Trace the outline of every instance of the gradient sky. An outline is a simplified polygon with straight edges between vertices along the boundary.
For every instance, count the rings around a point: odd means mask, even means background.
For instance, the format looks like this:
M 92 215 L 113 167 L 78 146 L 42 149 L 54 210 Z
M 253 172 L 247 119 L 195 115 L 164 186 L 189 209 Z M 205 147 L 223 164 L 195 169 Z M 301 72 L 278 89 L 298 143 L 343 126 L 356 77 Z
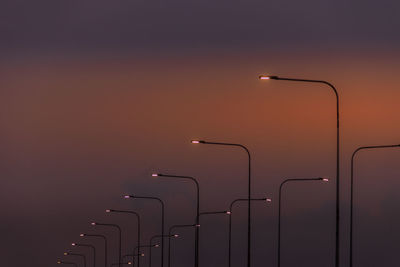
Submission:
M 254 267 L 276 265 L 277 196 L 279 184 L 287 177 L 335 177 L 335 100 L 331 90 L 322 86 L 258 80 L 258 74 L 267 73 L 301 78 L 324 79 L 336 85 L 341 96 L 342 156 L 341 205 L 342 209 L 341 266 L 348 265 L 349 181 L 350 154 L 358 146 L 400 143 L 399 73 L 400 69 L 399 3 L 395 1 L 227 1 L 64 1 L 4 1 L 0 2 L 0 126 L 0 170 L 3 178 L 0 190 L 0 207 L 2 211 L 0 257 L 4 266 L 53 266 L 66 250 L 86 252 L 70 248 L 70 242 L 90 242 L 98 247 L 98 262 L 102 261 L 100 241 L 78 238 L 81 232 L 106 233 L 110 241 L 110 257 L 117 262 L 115 231 L 93 230 L 89 224 L 92 220 L 122 224 L 124 252 L 132 248 L 135 238 L 134 220 L 128 217 L 104 214 L 106 208 L 133 209 L 143 214 L 143 241 L 158 233 L 159 207 L 156 203 L 121 199 L 125 193 L 160 196 L 166 203 L 166 225 L 192 223 L 194 216 L 194 187 L 189 183 L 159 180 L 148 177 L 154 171 L 195 176 L 201 184 L 201 210 L 226 210 L 233 199 L 246 196 L 246 155 L 239 149 L 191 145 L 190 140 L 195 138 L 246 144 L 253 155 L 253 192 L 256 197 L 270 196 L 274 202 L 269 206 L 262 203 L 254 204 Z M 395 229 L 400 224 L 398 186 L 400 149 L 361 152 L 357 157 L 355 200 L 355 266 L 392 266 L 397 261 L 396 250 L 400 235 Z M 334 205 L 335 187 L 333 182 L 328 184 L 314 183 L 288 185 L 284 190 L 282 266 L 334 266 Z M 204 218 L 201 229 L 201 266 L 221 266 L 227 264 L 227 217 Z M 245 209 L 242 205 L 234 214 L 234 267 L 245 264 Z M 184 229 L 181 240 L 175 240 L 173 266 L 186 267 L 192 263 L 192 231 Z

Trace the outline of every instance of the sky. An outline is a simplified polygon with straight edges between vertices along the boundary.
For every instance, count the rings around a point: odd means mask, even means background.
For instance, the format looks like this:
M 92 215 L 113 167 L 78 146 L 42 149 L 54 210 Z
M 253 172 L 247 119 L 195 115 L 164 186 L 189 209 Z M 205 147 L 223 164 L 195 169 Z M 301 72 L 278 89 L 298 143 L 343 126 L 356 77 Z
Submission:
M 253 203 L 253 266 L 276 265 L 278 188 L 285 178 L 330 177 L 330 183 L 312 182 L 286 185 L 283 192 L 282 215 L 282 266 L 334 266 L 335 200 L 335 97 L 328 87 L 278 81 L 259 81 L 258 74 L 269 74 L 331 81 L 339 90 L 341 110 L 341 251 L 340 266 L 348 266 L 349 234 L 350 154 L 361 145 L 400 144 L 399 107 L 399 19 L 397 15 L 400 5 L 397 1 L 223 1 L 41 1 L 4 1 L 0 2 L 0 116 L 1 172 L 0 205 L 2 212 L 0 255 L 4 266 L 56 266 L 56 260 L 80 260 L 62 255 L 64 251 L 85 253 L 92 265 L 90 250 L 71 248 L 71 242 L 94 244 L 97 250 L 97 265 L 103 267 L 103 245 L 100 240 L 79 237 L 80 233 L 102 233 L 108 236 L 110 263 L 117 260 L 117 236 L 115 230 L 90 226 L 91 221 L 120 224 L 123 231 L 123 253 L 130 253 L 136 241 L 136 221 L 129 216 L 104 213 L 106 208 L 135 210 L 141 214 L 143 240 L 147 243 L 152 236 L 160 233 L 160 208 L 157 202 L 122 199 L 125 194 L 161 197 L 165 201 L 166 230 L 172 225 L 193 223 L 195 212 L 195 189 L 192 183 L 151 177 L 152 172 L 194 176 L 200 183 L 201 211 L 226 210 L 233 199 L 246 197 L 247 175 L 246 155 L 241 149 L 189 144 L 192 139 L 238 143 L 248 146 L 252 156 L 252 188 L 254 197 L 272 197 L 272 203 Z M 357 156 L 355 174 L 354 266 L 394 266 L 400 234 L 395 230 L 400 221 L 397 188 L 400 184 L 398 162 L 400 150 L 395 148 L 376 151 L 363 151 Z M 227 266 L 227 216 L 205 217 L 201 225 L 200 266 Z M 246 207 L 240 204 L 233 212 L 233 267 L 246 265 Z M 172 264 L 178 267 L 190 266 L 193 261 L 193 230 L 179 230 L 180 238 L 174 240 Z M 153 265 L 159 265 L 159 251 L 154 252 Z M 149 264 L 146 251 L 143 263 Z

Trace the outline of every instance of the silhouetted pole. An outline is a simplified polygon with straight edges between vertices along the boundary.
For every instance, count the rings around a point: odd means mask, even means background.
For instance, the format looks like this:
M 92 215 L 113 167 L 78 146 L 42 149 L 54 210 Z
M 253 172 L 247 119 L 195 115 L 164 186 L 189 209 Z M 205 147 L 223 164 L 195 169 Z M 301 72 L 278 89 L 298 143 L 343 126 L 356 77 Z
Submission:
M 247 199 L 251 199 L 251 156 L 249 150 L 244 145 L 238 144 L 229 143 L 217 142 L 210 142 L 202 140 L 192 140 L 191 143 L 196 144 L 204 144 L 215 145 L 230 146 L 239 147 L 243 149 L 247 153 L 248 159 L 248 195 Z M 251 263 L 251 203 L 252 202 L 248 201 L 248 218 L 247 249 L 247 267 L 250 267 Z
M 212 211 L 210 212 L 201 212 L 199 215 L 199 220 L 200 222 L 200 217 L 206 215 L 213 215 L 224 214 L 231 215 L 231 211 Z M 200 233 L 199 235 L 199 240 L 200 238 Z M 199 257 L 200 259 L 200 255 L 199 253 Z
M 175 237 L 175 238 L 179 236 L 177 235 L 154 235 L 156 236 L 152 236 L 150 240 L 149 257 L 149 267 L 151 267 L 152 259 L 152 248 L 153 240 L 156 238 L 164 238 L 169 237 L 167 238 Z
M 80 237 L 98 237 L 103 239 L 104 240 L 105 248 L 105 265 L 103 266 L 107 267 L 108 266 L 107 263 L 108 265 L 107 258 L 107 240 L 106 236 L 98 234 L 88 234 L 82 233 L 81 232 Z
M 96 267 L 96 250 L 94 246 L 89 244 L 75 243 L 70 244 L 73 246 L 80 247 L 85 247 L 89 248 L 93 250 L 93 267 Z
M 352 155 L 351 162 L 351 187 L 350 185 L 351 190 L 350 211 L 350 262 L 350 267 L 354 266 L 353 265 L 353 190 L 354 170 L 354 160 L 357 153 L 358 152 L 362 150 L 371 149 L 376 149 L 389 148 L 400 147 L 400 144 L 396 144 L 394 145 L 388 145 L 370 146 L 366 146 L 360 147 L 355 150 Z
M 164 203 L 161 199 L 157 197 L 140 196 L 128 195 L 127 195 L 123 197 L 127 199 L 140 199 L 157 200 L 161 205 L 161 235 L 164 235 Z M 164 265 L 164 239 L 162 239 L 161 246 L 161 267 L 165 266 Z
M 197 228 L 201 226 L 198 224 L 188 224 L 186 225 L 174 225 L 169 228 L 168 252 L 168 267 L 171 267 L 171 237 L 175 235 L 171 233 L 173 232 L 172 231 L 177 228 L 184 228 L 191 227 L 195 227 Z
M 339 115 L 339 96 L 337 91 L 335 87 L 330 83 L 326 81 L 320 80 L 299 79 L 291 78 L 286 78 L 275 76 L 270 76 L 262 75 L 258 77 L 262 80 L 278 80 L 300 82 L 313 83 L 317 83 L 327 85 L 331 88 L 335 95 L 336 99 L 336 224 L 335 247 L 335 266 L 337 267 L 339 266 L 340 240 L 340 180 L 340 135 L 339 130 L 340 132 Z
M 232 227 L 232 211 L 234 204 L 240 202 L 245 201 L 249 201 L 248 199 L 237 199 L 231 202 L 229 211 L 231 212 L 231 216 L 229 216 L 229 237 L 228 260 L 228 266 L 231 267 L 231 253 Z M 250 201 L 261 201 L 271 202 L 271 199 L 269 198 L 256 198 L 254 199 L 250 199 Z
M 199 219 L 200 205 L 200 189 L 198 181 L 193 177 L 189 176 L 174 175 L 164 174 L 159 174 L 153 173 L 152 176 L 153 177 L 173 178 L 178 179 L 184 179 L 192 181 L 195 184 L 196 188 L 196 196 L 197 200 L 196 207 L 196 220 L 195 224 L 199 224 L 198 217 Z M 198 259 L 199 237 L 199 230 L 196 226 L 195 233 L 195 267 L 198 267 L 199 257 Z
M 279 199 L 278 218 L 278 267 L 280 267 L 281 259 L 281 211 L 282 193 L 282 189 L 285 184 L 289 182 L 293 182 L 312 181 L 326 181 L 324 182 L 330 181 L 326 178 L 322 178 L 318 177 L 319 178 L 304 178 L 288 179 L 284 180 L 280 185 L 279 190 Z
M 91 225 L 95 226 L 99 226 L 110 227 L 117 229 L 119 234 L 119 262 L 122 262 L 122 233 L 121 228 L 120 226 L 116 224 L 100 223 L 96 222 L 92 222 Z
M 57 264 L 58 264 L 73 265 L 77 267 L 78 267 L 77 263 L 72 262 L 58 261 L 57 260 Z
M 140 246 L 140 234 L 141 236 L 140 227 L 140 216 L 137 212 L 133 211 L 120 210 L 110 209 L 109 209 L 105 211 L 111 213 L 120 213 L 131 214 L 135 216 L 136 216 L 138 224 L 137 222 L 137 246 Z M 138 267 L 140 266 L 140 258 L 139 256 L 137 263 Z
M 86 267 L 86 256 L 83 254 L 74 253 L 64 252 L 64 255 L 67 256 L 77 256 L 82 258 L 84 263 L 84 267 Z

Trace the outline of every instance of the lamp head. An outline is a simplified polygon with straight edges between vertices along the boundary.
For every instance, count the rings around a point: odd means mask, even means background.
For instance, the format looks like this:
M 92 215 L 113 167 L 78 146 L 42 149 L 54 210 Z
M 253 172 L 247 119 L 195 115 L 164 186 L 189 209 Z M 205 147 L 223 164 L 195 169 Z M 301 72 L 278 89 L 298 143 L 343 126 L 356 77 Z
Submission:
M 193 144 L 196 144 L 205 143 L 205 141 L 201 140 L 191 140 L 192 145 Z
M 91 222 L 91 225 L 94 226 L 96 225 L 96 222 Z
M 108 209 L 105 210 L 106 213 L 109 213 L 113 210 Z
M 329 178 L 322 178 L 320 179 L 324 182 L 329 182 Z
M 150 176 L 155 177 L 162 176 L 160 174 L 154 173 Z
M 260 75 L 259 78 L 261 80 L 267 80 L 274 79 L 278 79 L 278 76 L 264 75 Z
M 67 256 L 69 254 L 66 252 L 64 252 L 63 255 Z
M 195 224 L 195 227 L 200 227 L 200 224 Z
M 159 246 L 159 244 L 155 244 L 154 247 L 158 248 Z
M 146 255 L 143 253 L 141 254 L 139 255 L 143 257 Z
M 228 215 L 231 215 L 231 211 L 226 211 L 227 216 Z
M 82 233 L 78 236 L 83 237 L 86 235 L 83 233 Z
M 133 263 L 131 262 L 127 262 L 128 265 L 131 265 Z
M 61 264 L 61 261 L 57 261 L 57 264 Z
M 76 243 L 73 243 L 70 245 L 75 246 L 76 246 Z
M 272 199 L 270 198 L 266 198 L 266 202 L 272 202 Z
M 174 234 L 174 235 L 172 236 L 176 238 L 180 236 L 178 234 Z

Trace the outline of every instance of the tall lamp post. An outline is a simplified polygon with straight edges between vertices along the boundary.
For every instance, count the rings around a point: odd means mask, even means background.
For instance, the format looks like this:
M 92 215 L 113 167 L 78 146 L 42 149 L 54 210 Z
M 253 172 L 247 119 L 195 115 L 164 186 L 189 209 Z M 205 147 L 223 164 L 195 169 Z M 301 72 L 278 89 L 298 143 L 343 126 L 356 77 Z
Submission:
M 192 140 L 191 143 L 194 144 L 206 144 L 213 145 L 230 146 L 242 148 L 247 154 L 248 158 L 248 199 L 251 199 L 251 156 L 249 150 L 244 145 L 238 144 L 229 143 L 217 142 L 210 142 L 202 140 Z M 248 203 L 248 218 L 247 249 L 247 267 L 251 267 L 251 205 L 249 200 Z
M 232 214 L 231 212 L 231 216 L 229 216 L 229 242 L 228 255 L 228 266 L 230 267 L 231 265 L 231 249 L 232 243 L 231 245 L 232 235 Z M 232 212 L 233 208 L 234 204 L 241 202 L 249 201 L 249 199 L 237 199 L 231 202 L 229 211 Z M 271 202 L 271 199 L 269 198 L 253 198 L 255 199 L 250 199 L 250 201 L 262 201 Z
M 141 236 L 140 227 L 140 216 L 137 212 L 133 211 L 121 210 L 109 209 L 105 211 L 109 213 L 118 213 L 131 214 L 135 216 L 137 220 L 137 246 L 140 246 L 140 234 Z M 140 258 L 139 256 L 137 263 L 138 267 L 140 266 Z
M 198 218 L 199 220 L 200 206 L 200 189 L 198 181 L 193 177 L 189 176 L 176 175 L 164 174 L 153 173 L 152 176 L 153 177 L 171 178 L 176 179 L 183 179 L 192 181 L 195 184 L 196 188 L 196 199 L 197 197 L 196 206 L 196 220 L 195 224 L 199 224 Z M 198 255 L 199 251 L 199 229 L 200 228 L 196 227 L 195 232 L 195 267 L 198 267 L 199 263 L 199 259 Z
M 125 195 L 124 198 L 127 199 L 141 199 L 154 200 L 158 201 L 161 205 L 161 235 L 164 235 L 164 219 L 165 221 L 164 214 L 164 203 L 160 198 L 156 197 L 129 195 Z M 161 267 L 165 266 L 164 265 L 164 239 L 162 239 L 161 244 Z
M 195 227 L 197 228 L 201 226 L 198 224 L 188 224 L 186 225 L 174 225 L 169 228 L 169 238 L 168 243 L 169 241 L 168 248 L 168 267 L 172 266 L 171 265 L 171 237 L 175 235 L 171 233 L 173 232 L 173 230 L 177 228 L 182 228 Z
M 350 263 L 350 267 L 354 266 L 353 265 L 353 190 L 354 170 L 354 163 L 355 157 L 358 152 L 362 150 L 373 149 L 378 149 L 389 148 L 400 147 L 400 144 L 396 144 L 394 145 L 387 145 L 367 146 L 359 147 L 353 152 L 351 160 L 351 187 L 350 185 L 351 191 L 350 212 Z
M 58 262 L 57 260 L 57 264 L 74 265 L 76 267 L 78 267 L 77 263 L 72 262 L 68 262 L 62 261 L 59 260 Z
M 86 256 L 83 254 L 74 253 L 64 252 L 64 256 L 77 256 L 82 258 L 83 259 L 84 267 L 86 267 Z
M 278 218 L 278 267 L 280 267 L 281 261 L 281 210 L 282 194 L 282 190 L 284 185 L 290 182 L 297 182 L 316 181 L 322 181 L 327 182 L 330 180 L 326 178 L 322 178 L 318 177 L 319 178 L 304 178 L 288 179 L 284 180 L 280 185 L 279 190 L 279 199 Z
M 121 228 L 120 226 L 116 224 L 100 223 L 96 222 L 92 222 L 91 225 L 94 226 L 99 226 L 110 227 L 114 228 L 118 230 L 119 238 L 119 257 L 119 262 L 122 262 L 122 244 L 121 246 L 122 240 L 122 233 Z
M 103 266 L 107 267 L 107 240 L 106 236 L 98 234 L 88 234 L 82 233 L 81 232 L 80 237 L 95 237 L 102 238 L 104 240 L 105 250 L 105 265 Z
M 339 152 L 340 146 L 340 134 L 339 129 L 340 131 L 339 116 L 339 95 L 336 88 L 330 83 L 326 81 L 320 80 L 299 79 L 293 78 L 287 78 L 275 76 L 261 75 L 259 77 L 260 80 L 277 80 L 298 82 L 313 83 L 317 83 L 326 85 L 330 87 L 334 93 L 336 98 L 336 223 L 335 246 L 335 266 L 337 267 L 339 266 L 340 240 L 340 181 L 340 150 Z
M 89 248 L 93 250 L 93 267 L 96 267 L 96 250 L 94 246 L 89 244 L 75 243 L 70 244 L 75 247 L 85 247 Z
M 200 222 L 200 217 L 206 215 L 213 215 L 224 214 L 231 215 L 231 211 L 212 211 L 210 212 L 201 212 L 199 215 L 199 220 Z M 200 234 L 199 237 L 200 239 Z
M 177 233 L 176 235 L 156 235 L 152 236 L 150 240 L 149 257 L 149 267 L 151 267 L 152 261 L 152 254 L 153 240 L 157 238 L 164 238 L 168 237 L 170 239 L 172 237 L 176 238 L 178 237 Z

